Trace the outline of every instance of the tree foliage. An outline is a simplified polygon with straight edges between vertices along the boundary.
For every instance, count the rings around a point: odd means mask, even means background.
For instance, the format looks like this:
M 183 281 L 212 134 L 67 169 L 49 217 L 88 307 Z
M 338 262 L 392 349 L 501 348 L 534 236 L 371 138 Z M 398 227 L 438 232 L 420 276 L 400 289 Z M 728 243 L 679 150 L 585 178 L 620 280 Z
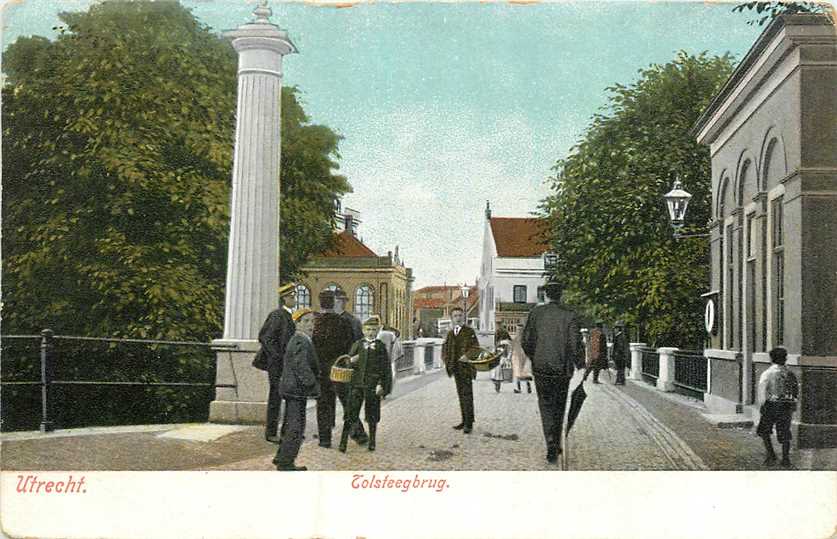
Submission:
M 746 24 L 751 25 L 757 24 L 761 26 L 765 23 L 782 14 L 811 13 L 825 13 L 824 4 L 819 2 L 803 1 L 762 0 L 760 1 L 751 1 L 736 5 L 733 9 L 734 12 L 755 11 L 758 17 L 750 20 Z
M 549 223 L 551 242 L 559 258 L 554 276 L 566 284 L 568 300 L 605 319 L 621 318 L 642 328 L 647 342 L 676 346 L 699 346 L 702 342 L 702 294 L 708 287 L 708 244 L 704 238 L 674 240 L 662 198 L 677 176 L 693 195 L 686 221 L 699 228 L 708 222 L 710 207 L 710 163 L 708 149 L 698 145 L 689 130 L 733 70 L 730 56 L 710 57 L 705 53 L 695 56 L 680 52 L 672 62 L 640 70 L 638 80 L 630 85 L 617 84 L 609 88 L 609 107 L 594 116 L 581 142 L 554 166 L 555 175 L 549 179 L 551 194 L 541 202 L 540 211 Z
M 3 55 L 6 83 L 3 89 L 3 259 L 4 333 L 31 332 L 47 326 L 59 333 L 204 341 L 218 336 L 222 323 L 236 98 L 236 54 L 228 42 L 208 29 L 176 2 L 103 2 L 82 13 L 61 13 L 60 35 L 53 41 L 40 37 L 19 38 Z M 308 257 L 330 246 L 334 201 L 350 189 L 347 180 L 336 172 L 340 137 L 326 126 L 311 125 L 294 88 L 282 88 L 281 276 L 292 277 Z

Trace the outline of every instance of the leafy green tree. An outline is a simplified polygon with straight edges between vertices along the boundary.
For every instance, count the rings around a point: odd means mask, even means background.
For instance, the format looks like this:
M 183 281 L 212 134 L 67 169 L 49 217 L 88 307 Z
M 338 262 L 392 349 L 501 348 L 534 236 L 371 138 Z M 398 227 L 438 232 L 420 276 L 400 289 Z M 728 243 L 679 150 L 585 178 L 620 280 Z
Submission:
M 704 238 L 674 240 L 662 197 L 670 188 L 676 176 L 693 195 L 686 220 L 699 227 L 708 222 L 710 207 L 710 163 L 708 149 L 697 144 L 690 129 L 733 70 L 731 56 L 710 57 L 705 53 L 695 56 L 680 52 L 672 62 L 640 70 L 638 80 L 630 85 L 617 84 L 609 88 L 609 107 L 594 116 L 581 142 L 567 156 L 556 163 L 550 182 L 552 192 L 540 204 L 540 213 L 548 220 L 552 246 L 559 256 L 555 277 L 567 284 L 567 299 L 604 319 L 624 318 L 628 324 L 644 328 L 642 337 L 652 343 L 682 346 L 699 346 L 702 342 L 702 294 L 708 287 L 708 244 Z
M 757 19 L 752 19 L 747 22 L 748 25 L 758 24 L 760 26 L 781 14 L 812 13 L 825 13 L 825 5 L 819 2 L 805 1 L 800 1 L 763 0 L 759 1 L 751 1 L 736 5 L 733 9 L 734 12 L 755 11 L 757 15 Z
M 7 82 L 3 89 L 4 332 L 29 332 L 48 326 L 61 333 L 191 340 L 207 340 L 218 336 L 222 321 L 236 94 L 236 55 L 229 43 L 198 22 L 189 11 L 174 2 L 104 2 L 83 13 L 63 13 L 61 33 L 53 42 L 42 37 L 21 38 L 3 54 Z M 281 276 L 291 278 L 308 257 L 330 247 L 334 200 L 350 190 L 347 180 L 336 173 L 340 137 L 325 126 L 311 125 L 293 87 L 283 89 L 283 132 L 281 226 Z

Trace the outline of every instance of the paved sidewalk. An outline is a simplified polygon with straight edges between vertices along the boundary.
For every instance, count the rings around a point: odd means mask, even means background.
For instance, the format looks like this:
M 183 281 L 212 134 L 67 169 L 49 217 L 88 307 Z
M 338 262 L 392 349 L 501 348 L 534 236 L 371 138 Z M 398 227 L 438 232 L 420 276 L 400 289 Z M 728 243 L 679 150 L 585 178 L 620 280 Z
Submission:
M 557 466 L 545 462 L 545 449 L 535 393 L 513 394 L 511 384 L 505 384 L 499 394 L 485 374 L 481 374 L 474 386 L 476 418 L 473 432 L 467 435 L 450 427 L 461 420 L 452 379 L 442 378 L 384 406 L 378 432 L 378 448 L 373 453 L 351 441 L 346 455 L 332 449 L 320 448 L 312 435 L 316 430 L 314 421 L 309 419 L 306 439 L 297 462 L 314 470 L 558 470 Z M 673 433 L 630 398 L 609 386 L 587 383 L 588 398 L 569 438 L 568 470 L 695 470 L 706 469 L 700 458 Z M 270 457 L 258 457 L 212 468 L 230 470 L 273 470 Z M 580 382 L 580 372 L 573 381 L 571 388 Z M 340 426 L 335 429 L 334 442 L 339 438 Z
M 471 435 L 450 428 L 460 420 L 454 383 L 442 371 L 398 380 L 395 393 L 384 401 L 377 450 L 373 453 L 351 441 L 347 455 L 317 446 L 315 410 L 309 408 L 305 442 L 297 462 L 315 470 L 557 470 L 559 466 L 547 463 L 535 392 L 514 394 L 511 384 L 504 384 L 499 394 L 483 372 L 474 384 L 476 421 Z M 613 386 L 604 376 L 602 385 L 584 384 L 589 396 L 569 437 L 567 470 L 761 470 L 763 457 L 760 441 L 750 430 L 717 429 L 700 417 L 702 403 L 661 393 L 641 383 L 630 382 L 627 386 Z M 0 456 L 3 470 L 274 470 L 271 461 L 277 447 L 263 440 L 263 427 L 200 424 L 88 428 L 45 435 L 37 433 L 3 433 Z M 791 453 L 795 469 L 836 469 L 835 450 Z M 572 389 L 580 382 L 580 372 L 570 385 Z M 332 439 L 339 440 L 339 424 Z

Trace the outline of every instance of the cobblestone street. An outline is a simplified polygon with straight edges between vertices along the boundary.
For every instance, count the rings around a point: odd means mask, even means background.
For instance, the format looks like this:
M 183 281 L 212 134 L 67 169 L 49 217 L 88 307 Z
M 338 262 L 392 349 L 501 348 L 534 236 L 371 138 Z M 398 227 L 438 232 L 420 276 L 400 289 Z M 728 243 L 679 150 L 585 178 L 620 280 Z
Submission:
M 481 373 L 474 385 L 476 420 L 473 432 L 467 435 L 451 428 L 460 418 L 453 380 L 435 373 L 438 379 L 384 405 L 378 432 L 378 447 L 374 453 L 350 441 L 348 453 L 342 454 L 335 449 L 341 427 L 334 429 L 335 446 L 329 449 L 318 447 L 313 410 L 309 410 L 305 441 L 297 462 L 313 470 L 558 470 L 558 466 L 547 463 L 535 392 L 514 394 L 511 384 L 504 384 L 499 394 L 485 373 Z M 579 418 L 570 435 L 567 468 L 571 470 L 696 470 L 707 469 L 702 460 L 673 432 L 657 420 L 633 399 L 607 383 L 595 385 L 588 381 L 585 385 L 588 396 Z M 241 470 L 272 470 L 271 455 L 244 460 L 212 469 Z M 571 390 L 580 382 L 580 372 L 571 383 Z
M 314 402 L 309 402 L 306 438 L 297 462 L 314 470 L 562 470 L 563 463 L 547 464 L 535 392 L 514 394 L 512 384 L 504 384 L 498 394 L 486 374 L 480 374 L 474 385 L 476 421 L 471 435 L 450 428 L 460 420 L 454 383 L 441 371 L 397 380 L 394 393 L 384 403 L 378 437 L 378 449 L 373 453 L 351 441 L 347 455 L 336 450 L 341 426 L 335 428 L 331 450 L 318 447 Z M 751 429 L 718 429 L 699 416 L 705 409 L 701 402 L 659 392 L 643 382 L 629 381 L 627 386 L 615 386 L 604 372 L 601 385 L 585 384 L 588 397 L 568 440 L 567 470 L 764 470 L 762 445 Z M 271 461 L 277 446 L 264 441 L 262 426 L 200 424 L 144 425 L 61 430 L 46 435 L 38 432 L 3 433 L 2 438 L 2 462 L 4 470 L 274 470 Z M 837 470 L 837 450 L 793 450 L 790 457 L 795 469 Z M 580 372 L 571 383 L 571 390 L 580 382 Z

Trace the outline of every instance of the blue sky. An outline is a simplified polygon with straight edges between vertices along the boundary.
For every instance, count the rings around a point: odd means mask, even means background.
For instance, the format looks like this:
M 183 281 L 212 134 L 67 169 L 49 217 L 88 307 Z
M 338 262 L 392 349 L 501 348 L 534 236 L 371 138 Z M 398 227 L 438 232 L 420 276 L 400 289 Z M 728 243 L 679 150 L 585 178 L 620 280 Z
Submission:
M 271 2 L 273 21 L 288 31 L 301 52 L 285 59 L 285 83 L 299 86 L 304 104 L 313 122 L 326 124 L 343 135 L 341 169 L 355 189 L 343 202 L 361 212 L 360 236 L 381 255 L 397 246 L 416 276 L 416 286 L 472 281 L 479 273 L 485 201 L 490 199 L 494 216 L 526 216 L 546 193 L 544 182 L 556 160 L 563 157 L 582 135 L 592 115 L 606 103 L 606 86 L 634 81 L 638 70 L 651 64 L 668 62 L 680 48 L 689 52 L 733 53 L 740 60 L 762 29 L 745 24 L 750 17 L 730 11 L 735 4 L 708 2 L 623 2 L 529 3 L 375 3 L 340 9 L 311 4 Z M 21 35 L 37 34 L 52 37 L 58 11 L 86 10 L 91 0 L 18 0 L 6 3 L 3 12 L 3 48 Z M 256 3 L 243 0 L 183 0 L 201 21 L 220 32 L 248 21 Z

